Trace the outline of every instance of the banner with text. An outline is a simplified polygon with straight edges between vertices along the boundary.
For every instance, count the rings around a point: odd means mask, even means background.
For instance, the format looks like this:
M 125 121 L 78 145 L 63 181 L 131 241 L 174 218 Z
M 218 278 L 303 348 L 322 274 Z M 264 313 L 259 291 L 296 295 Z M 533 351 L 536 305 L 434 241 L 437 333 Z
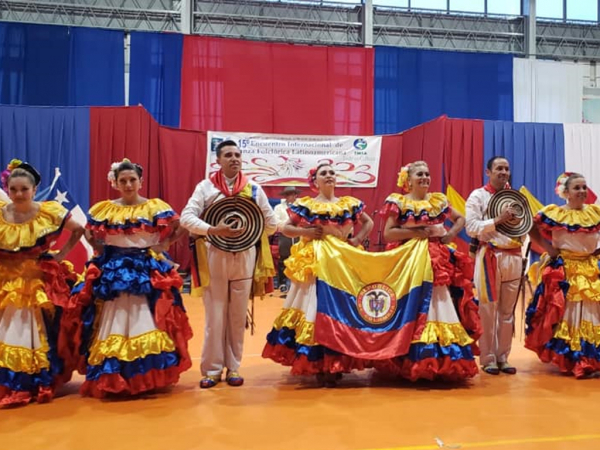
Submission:
M 207 142 L 207 176 L 219 170 L 216 154 L 216 145 L 225 140 L 231 140 L 237 143 L 242 153 L 242 170 L 249 179 L 262 185 L 271 186 L 307 186 L 308 171 L 322 163 L 331 164 L 337 175 L 337 186 L 344 187 L 372 188 L 377 186 L 382 136 L 331 136 L 285 135 L 232 132 L 219 132 L 209 131 Z

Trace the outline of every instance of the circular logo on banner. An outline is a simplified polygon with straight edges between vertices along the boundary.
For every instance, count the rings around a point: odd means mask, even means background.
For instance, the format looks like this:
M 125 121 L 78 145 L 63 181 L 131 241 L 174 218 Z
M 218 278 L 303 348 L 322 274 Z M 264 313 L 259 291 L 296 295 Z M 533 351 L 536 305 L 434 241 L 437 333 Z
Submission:
M 364 150 L 366 149 L 368 145 L 366 140 L 362 138 L 358 138 L 353 142 L 353 146 L 357 149 L 360 150 Z
M 383 283 L 373 283 L 363 287 L 356 298 L 358 311 L 361 317 L 366 321 L 372 324 L 381 324 L 386 322 L 395 314 L 397 306 L 396 296 L 392 288 Z

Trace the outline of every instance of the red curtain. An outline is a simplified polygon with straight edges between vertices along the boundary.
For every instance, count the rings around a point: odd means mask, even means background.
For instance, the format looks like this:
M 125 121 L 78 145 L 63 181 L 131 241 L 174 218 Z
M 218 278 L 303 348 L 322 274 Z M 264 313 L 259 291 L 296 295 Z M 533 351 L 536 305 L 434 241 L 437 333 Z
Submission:
M 444 139 L 446 116 L 441 117 L 412 128 L 402 133 L 403 139 L 403 150 L 402 165 L 423 159 L 429 166 L 431 178 L 431 191 L 442 192 L 443 182 L 443 165 Z M 395 169 L 397 174 L 400 167 Z
M 143 107 L 92 107 L 90 111 L 90 204 L 109 198 L 117 198 L 119 194 L 112 188 L 107 180 L 107 175 L 113 162 L 120 161 L 127 156 L 131 161 L 141 165 L 144 169 L 141 195 L 152 198 L 159 196 L 159 177 L 160 171 L 158 153 L 158 124 Z
M 479 120 L 447 119 L 445 123 L 444 168 L 445 185 L 451 185 L 465 200 L 473 189 L 483 186 L 483 143 L 484 125 L 483 121 Z
M 301 134 L 345 134 L 368 135 L 373 134 L 373 77 L 374 53 L 372 48 L 327 47 L 245 41 L 197 36 L 185 36 L 182 71 L 181 127 L 199 130 L 219 130 Z
M 206 133 L 171 128 L 160 126 L 158 134 L 159 139 L 160 171 L 160 197 L 170 204 L 173 209 L 180 213 L 183 209 L 196 186 L 205 176 L 206 158 Z M 173 258 L 184 270 L 190 266 L 191 256 L 187 239 L 181 239 L 177 244 L 171 247 L 170 253 Z

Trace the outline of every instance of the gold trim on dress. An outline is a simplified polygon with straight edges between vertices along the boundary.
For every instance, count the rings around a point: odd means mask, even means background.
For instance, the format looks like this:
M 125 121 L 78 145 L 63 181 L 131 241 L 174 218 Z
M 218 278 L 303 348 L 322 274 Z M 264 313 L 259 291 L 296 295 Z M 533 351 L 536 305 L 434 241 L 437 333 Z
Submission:
M 452 344 L 456 344 L 460 346 L 467 346 L 475 342 L 467 333 L 461 323 L 448 323 L 435 321 L 431 321 L 426 323 L 422 334 L 420 338 L 412 341 L 412 343 L 423 343 L 427 344 L 436 343 L 443 347 L 448 346 Z
M 441 214 L 450 206 L 447 198 L 443 193 L 437 192 L 432 193 L 428 193 L 425 199 L 421 200 L 415 200 L 398 193 L 392 193 L 387 197 L 386 202 L 397 204 L 396 205 L 402 214 L 411 211 L 416 215 L 420 215 L 425 211 L 430 218 L 436 218 Z
M 41 238 L 56 232 L 60 229 L 65 219 L 68 215 L 68 210 L 57 202 L 54 201 L 40 202 L 40 209 L 36 215 L 28 221 L 23 223 L 12 223 L 5 220 L 1 212 L 6 203 L 0 201 L 0 249 L 11 252 L 18 252 L 23 248 L 31 248 L 36 246 Z
M 544 215 L 553 221 L 561 225 L 588 227 L 592 227 L 600 225 L 600 205 L 590 204 L 586 204 L 582 210 L 567 209 L 563 206 L 552 204 L 543 208 L 539 213 Z M 553 226 L 544 222 L 543 225 L 548 228 L 553 228 Z
M 89 215 L 93 221 L 113 225 L 136 224 L 143 220 L 152 220 L 157 216 L 163 213 L 170 212 L 174 212 L 170 205 L 158 198 L 154 198 L 135 205 L 123 205 L 115 203 L 111 200 L 107 200 L 97 203 L 90 208 Z M 167 217 L 166 220 L 175 220 L 174 217 Z
M 89 353 L 88 364 L 93 365 L 98 365 L 102 363 L 104 359 L 113 357 L 119 360 L 129 362 L 151 355 L 156 355 L 165 352 L 171 352 L 175 351 L 175 346 L 172 340 L 166 332 L 156 329 L 134 337 L 129 337 L 114 334 L 110 335 L 104 340 L 94 342 L 90 349 Z
M 315 323 L 306 321 L 306 317 L 304 312 L 298 309 L 290 308 L 284 308 L 274 321 L 273 328 L 278 331 L 285 327 L 295 331 L 295 342 L 302 345 L 311 346 L 318 345 L 314 338 Z

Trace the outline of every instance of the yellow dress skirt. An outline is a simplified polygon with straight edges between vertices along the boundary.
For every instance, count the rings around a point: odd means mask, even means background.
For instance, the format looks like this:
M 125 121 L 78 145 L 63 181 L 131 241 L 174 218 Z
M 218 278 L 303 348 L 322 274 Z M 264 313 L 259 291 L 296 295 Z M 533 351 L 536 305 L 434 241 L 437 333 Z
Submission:
M 31 220 L 22 224 L 7 223 L 0 215 L 0 407 L 24 405 L 32 401 L 47 402 L 51 400 L 57 387 L 69 380 L 76 362 L 69 334 L 73 324 L 63 323 L 63 312 L 69 308 L 69 297 L 70 291 L 77 278 L 68 262 L 57 263 L 47 251 L 61 232 L 68 215 L 68 211 L 56 202 L 43 202 L 38 214 Z

